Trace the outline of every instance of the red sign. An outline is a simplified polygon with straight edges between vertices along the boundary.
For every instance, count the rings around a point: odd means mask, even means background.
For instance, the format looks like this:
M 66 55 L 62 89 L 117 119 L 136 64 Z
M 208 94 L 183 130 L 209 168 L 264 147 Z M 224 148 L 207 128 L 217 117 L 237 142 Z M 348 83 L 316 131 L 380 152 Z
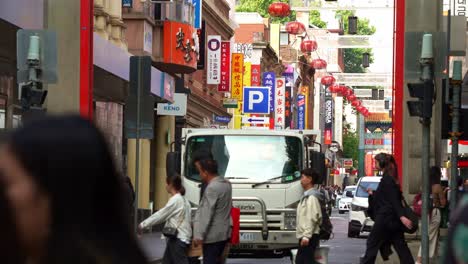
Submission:
M 251 85 L 254 86 L 261 86 L 261 69 L 260 65 L 251 65 Z
M 326 129 L 325 132 L 325 145 L 328 145 L 332 143 L 332 133 L 331 129 Z
M 164 38 L 163 61 L 165 64 L 169 64 L 167 67 L 173 66 L 169 69 L 171 72 L 190 73 L 197 69 L 197 57 L 195 45 L 197 45 L 193 38 L 194 34 L 196 31 L 192 25 L 173 21 L 164 21 L 163 34 Z
M 223 41 L 221 45 L 221 74 L 220 83 L 218 86 L 218 92 L 229 92 L 230 90 L 230 71 L 231 59 L 230 46 L 230 42 L 228 41 Z

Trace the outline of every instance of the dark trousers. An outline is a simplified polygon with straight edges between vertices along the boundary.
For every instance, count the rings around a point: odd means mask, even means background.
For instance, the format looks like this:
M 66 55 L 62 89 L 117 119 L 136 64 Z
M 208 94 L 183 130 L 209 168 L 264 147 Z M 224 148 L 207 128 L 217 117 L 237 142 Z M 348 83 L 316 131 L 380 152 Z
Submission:
M 227 241 L 221 241 L 219 242 L 203 244 L 203 263 L 206 264 L 222 264 L 223 262 L 223 254 Z
M 304 247 L 300 246 L 300 240 L 299 243 L 299 248 L 297 254 L 295 263 L 298 264 L 313 264 L 317 263 L 315 260 L 315 252 L 317 248 L 319 245 L 319 236 L 315 233 L 312 238 L 309 241 L 309 245 Z
M 389 219 L 382 216 L 377 216 L 373 227 L 369 236 L 367 240 L 366 246 L 366 252 L 364 257 L 361 261 L 361 264 L 374 264 L 378 253 L 382 246 L 389 247 L 389 244 L 394 245 L 393 246 L 397 253 L 402 264 L 412 264 L 415 262 L 406 242 L 404 236 L 404 232 L 395 224 L 389 228 Z
M 168 238 L 167 241 L 167 245 L 164 254 L 162 262 L 164 264 L 188 264 L 188 260 L 187 253 L 188 245 L 180 240 L 176 238 Z

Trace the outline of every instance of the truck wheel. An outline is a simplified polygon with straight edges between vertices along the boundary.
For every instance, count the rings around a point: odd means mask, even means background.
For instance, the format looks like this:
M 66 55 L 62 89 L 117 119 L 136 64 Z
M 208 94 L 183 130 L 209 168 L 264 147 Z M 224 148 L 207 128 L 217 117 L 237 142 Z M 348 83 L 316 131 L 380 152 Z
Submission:
M 358 237 L 359 235 L 359 231 L 354 230 L 351 225 L 351 223 L 349 223 L 348 226 L 348 237 L 351 238 Z

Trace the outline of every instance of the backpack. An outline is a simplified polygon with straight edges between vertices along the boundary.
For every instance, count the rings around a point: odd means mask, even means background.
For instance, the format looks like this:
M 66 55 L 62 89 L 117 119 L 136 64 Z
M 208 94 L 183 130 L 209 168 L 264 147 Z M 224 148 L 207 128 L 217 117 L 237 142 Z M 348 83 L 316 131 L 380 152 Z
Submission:
M 422 214 L 422 195 L 423 194 L 419 193 L 414 197 L 414 199 L 412 204 L 413 210 L 417 216 L 418 215 L 420 218 Z
M 320 204 L 322 218 L 322 222 L 320 226 L 319 239 L 322 240 L 328 240 L 332 238 L 333 238 L 333 226 L 332 224 L 329 216 L 326 209 L 326 203 L 321 194 L 317 192 L 313 192 L 312 195 L 317 198 Z

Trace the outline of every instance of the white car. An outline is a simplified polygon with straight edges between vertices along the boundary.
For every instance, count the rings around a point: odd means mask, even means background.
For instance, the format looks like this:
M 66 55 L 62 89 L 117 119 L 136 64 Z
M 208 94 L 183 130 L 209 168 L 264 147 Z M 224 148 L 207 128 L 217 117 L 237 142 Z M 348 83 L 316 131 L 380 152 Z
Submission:
M 350 210 L 352 200 L 354 196 L 355 191 L 357 186 L 353 185 L 349 186 L 347 186 L 344 191 L 341 198 L 340 198 L 338 207 L 339 211 L 339 214 L 343 214 L 348 211 Z
M 370 232 L 373 226 L 374 222 L 370 218 L 367 213 L 368 205 L 368 196 L 367 189 L 376 190 L 382 177 L 376 176 L 366 176 L 359 179 L 355 193 L 354 197 L 352 198 L 351 207 L 349 213 L 348 233 L 348 237 L 357 237 L 363 232 Z

